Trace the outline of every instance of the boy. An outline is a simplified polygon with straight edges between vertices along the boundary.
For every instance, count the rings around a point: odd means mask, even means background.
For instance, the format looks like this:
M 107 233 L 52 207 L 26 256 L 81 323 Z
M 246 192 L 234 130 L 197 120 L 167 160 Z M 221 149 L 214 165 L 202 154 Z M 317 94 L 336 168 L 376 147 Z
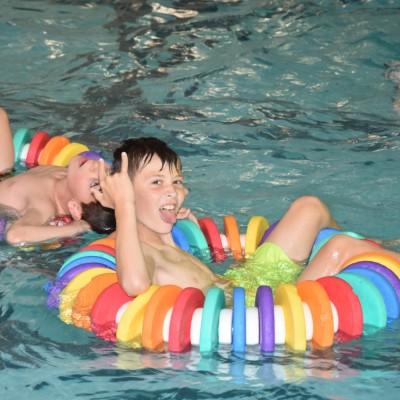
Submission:
M 114 153 L 113 175 L 107 174 L 101 161 L 99 176 L 101 191 L 93 190 L 94 197 L 105 207 L 115 209 L 116 230 L 113 234 L 116 241 L 116 262 L 119 282 L 128 295 L 135 296 L 146 291 L 152 283 L 160 285 L 173 284 L 183 287 L 195 287 L 205 290 L 212 285 L 222 285 L 228 281 L 215 275 L 199 260 L 176 246 L 171 235 L 171 229 L 177 218 L 187 192 L 184 184 L 180 158 L 165 143 L 155 138 L 127 139 Z M 320 230 L 326 227 L 340 229 L 328 209 L 318 198 L 305 196 L 295 200 L 268 238 L 268 243 L 261 245 L 254 255 L 269 258 L 268 252 L 278 254 L 281 261 L 285 263 L 302 263 L 308 259 L 315 240 Z M 355 239 L 346 235 L 337 235 L 321 249 L 298 280 L 315 279 L 321 276 L 334 274 L 344 261 L 356 254 L 373 250 L 392 255 L 399 259 L 399 254 L 377 247 L 366 241 Z M 190 216 L 190 210 L 184 209 L 184 213 Z
M 99 161 L 79 156 L 72 158 L 67 168 L 54 166 L 39 166 L 15 176 L 4 175 L 2 181 L 0 175 L 0 214 L 2 225 L 0 233 L 0 240 L 3 235 L 8 243 L 15 245 L 41 242 L 56 238 L 69 237 L 90 230 L 90 224 L 82 219 L 82 215 L 85 204 L 95 201 L 91 190 L 99 186 L 98 175 Z M 11 130 L 7 114 L 4 110 L 0 108 L 0 172 L 12 170 L 14 163 L 14 151 Z M 68 224 L 53 221 L 53 225 L 49 225 L 51 219 L 61 215 L 70 215 L 74 221 Z M 6 219 L 8 226 L 4 227 Z

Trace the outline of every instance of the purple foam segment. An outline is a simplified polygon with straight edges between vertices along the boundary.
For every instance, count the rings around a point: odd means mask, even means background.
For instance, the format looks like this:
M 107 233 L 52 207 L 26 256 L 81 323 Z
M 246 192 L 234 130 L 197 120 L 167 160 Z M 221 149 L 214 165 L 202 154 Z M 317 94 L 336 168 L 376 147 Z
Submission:
M 274 307 L 272 290 L 269 286 L 263 285 L 265 286 L 259 286 L 257 290 L 255 304 L 258 308 L 259 318 L 260 344 L 260 348 L 262 353 L 269 352 L 273 352 L 275 347 L 275 332 L 274 311 Z
M 3 217 L 0 217 L 0 240 L 1 242 L 4 238 L 4 234 L 6 230 L 7 223 L 7 219 Z
M 266 241 L 268 237 L 280 221 L 281 220 L 278 220 L 275 222 L 267 229 L 262 237 L 258 246 L 260 246 Z
M 351 264 L 344 268 L 342 271 L 350 270 L 358 268 L 364 268 L 372 270 L 379 273 L 385 277 L 389 282 L 393 288 L 400 302 L 400 280 L 398 276 L 391 270 L 385 266 L 379 263 L 371 261 L 360 261 Z
M 103 253 L 103 256 L 83 256 L 83 252 L 72 256 L 76 258 L 71 261 L 68 261 L 61 267 L 56 276 L 57 279 L 59 279 L 63 276 L 70 270 L 82 264 L 93 263 L 99 266 L 115 270 L 116 266 L 114 261 L 110 261 L 110 259 L 114 259 L 116 258 L 105 253 Z M 76 257 L 78 255 L 81 257 Z
M 45 289 L 48 291 L 47 306 L 50 308 L 59 308 L 60 298 L 59 296 L 62 291 L 68 284 L 73 278 L 82 272 L 89 269 L 99 267 L 106 267 L 97 263 L 84 263 L 86 264 L 81 264 L 69 270 L 64 274 L 60 277 L 55 279 L 47 284 Z
M 79 155 L 87 158 L 90 159 L 96 160 L 101 159 L 103 158 L 105 162 L 106 163 L 111 166 L 113 164 L 109 161 L 104 159 L 102 155 L 100 153 L 93 151 L 88 150 L 90 151 L 85 151 L 79 154 Z

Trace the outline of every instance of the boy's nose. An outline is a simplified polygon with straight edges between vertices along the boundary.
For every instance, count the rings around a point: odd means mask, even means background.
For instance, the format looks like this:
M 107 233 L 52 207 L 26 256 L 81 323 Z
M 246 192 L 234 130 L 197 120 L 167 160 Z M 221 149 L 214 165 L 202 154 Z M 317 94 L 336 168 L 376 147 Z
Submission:
M 170 197 L 175 197 L 173 198 L 177 197 L 177 192 L 174 186 L 172 185 L 170 185 L 167 189 L 167 195 Z

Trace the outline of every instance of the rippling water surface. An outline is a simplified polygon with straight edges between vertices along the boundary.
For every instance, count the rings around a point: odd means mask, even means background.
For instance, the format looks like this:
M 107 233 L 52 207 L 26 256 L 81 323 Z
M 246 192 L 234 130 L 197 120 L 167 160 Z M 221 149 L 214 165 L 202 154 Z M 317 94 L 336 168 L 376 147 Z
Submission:
M 400 52 L 398 23 L 400 11 L 397 1 L 158 1 L 39 1 L 3 0 L 0 18 L 0 75 L 1 105 L 9 111 L 14 129 L 24 127 L 56 134 L 66 134 L 110 156 L 113 148 L 124 138 L 151 134 L 167 141 L 181 155 L 190 192 L 187 203 L 199 217 L 210 216 L 221 226 L 223 215 L 234 214 L 243 232 L 251 215 L 263 215 L 272 221 L 279 218 L 293 199 L 305 193 L 321 196 L 345 228 L 388 240 L 399 236 L 399 151 L 400 67 L 396 67 Z M 104 343 L 82 330 L 62 324 L 55 314 L 46 310 L 43 287 L 69 255 L 98 237 L 90 233 L 57 251 L 22 253 L 0 243 L 0 398 L 177 399 L 207 398 L 345 399 L 385 397 L 391 399 L 398 395 L 399 320 L 379 333 L 322 352 L 309 348 L 305 354 L 293 354 L 281 348 L 272 355 L 260 355 L 257 348 L 250 348 L 245 355 L 236 355 L 222 347 L 212 358 L 202 358 L 196 349 L 185 355 L 151 354 Z M 211 265 L 215 271 L 225 266 Z

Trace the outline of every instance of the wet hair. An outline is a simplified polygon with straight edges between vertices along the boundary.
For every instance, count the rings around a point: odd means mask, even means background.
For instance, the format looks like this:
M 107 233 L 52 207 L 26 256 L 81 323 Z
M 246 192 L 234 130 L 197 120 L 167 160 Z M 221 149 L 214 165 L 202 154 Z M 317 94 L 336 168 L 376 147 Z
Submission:
M 183 171 L 181 161 L 177 153 L 173 150 L 162 140 L 152 137 L 142 137 L 140 138 L 128 139 L 122 142 L 120 146 L 114 151 L 114 158 L 111 170 L 113 174 L 121 171 L 121 156 L 122 152 L 127 153 L 128 159 L 128 173 L 131 179 L 144 167 L 150 162 L 155 154 L 159 157 L 162 165 L 161 168 L 162 170 L 166 164 L 170 169 L 174 168 L 179 172 Z M 82 205 L 82 219 L 88 222 L 93 230 L 98 233 L 110 233 L 116 230 L 116 223 L 114 211 L 115 210 L 103 207 L 99 202 Z
M 127 153 L 129 165 L 128 172 L 131 179 L 144 167 L 151 161 L 154 155 L 157 155 L 160 159 L 162 164 L 161 168 L 162 170 L 166 164 L 171 168 L 175 167 L 178 172 L 182 172 L 182 166 L 181 161 L 177 153 L 173 150 L 163 141 L 154 137 L 140 137 L 142 138 L 128 139 L 122 142 L 120 146 L 113 152 L 114 159 L 112 167 L 112 173 L 119 172 L 121 168 L 121 156 L 122 152 Z
M 82 217 L 81 217 L 84 221 L 88 222 L 92 230 L 100 234 L 109 234 L 115 231 L 116 227 L 116 223 L 114 211 L 113 209 L 103 207 L 99 202 L 93 202 L 87 204 L 83 203 L 82 205 Z

